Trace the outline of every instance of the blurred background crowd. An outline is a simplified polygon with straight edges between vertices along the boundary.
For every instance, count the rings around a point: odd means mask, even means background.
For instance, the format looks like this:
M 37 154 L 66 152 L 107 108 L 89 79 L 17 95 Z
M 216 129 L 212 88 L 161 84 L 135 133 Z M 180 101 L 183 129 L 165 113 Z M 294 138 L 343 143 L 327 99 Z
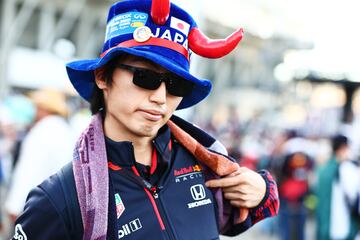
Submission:
M 246 239 L 354 239 L 359 230 L 360 158 L 360 68 L 356 57 L 359 52 L 360 32 L 355 24 L 360 22 L 356 0 L 330 1 L 243 0 L 235 1 L 196 0 L 179 0 L 174 2 L 189 10 L 209 37 L 220 38 L 226 36 L 236 28 L 245 27 L 245 37 L 235 52 L 220 60 L 209 60 L 192 56 L 192 71 L 198 76 L 212 80 L 214 88 L 208 99 L 194 108 L 180 111 L 176 113 L 210 132 L 224 144 L 229 152 L 241 165 L 254 169 L 266 169 L 272 172 L 278 183 L 281 205 L 279 216 L 260 223 L 239 238 Z M 99 53 L 103 42 L 107 8 L 114 0 L 0 0 L 0 212 L 0 239 L 7 238 L 12 230 L 11 224 L 22 209 L 28 191 L 71 159 L 72 149 L 79 134 L 86 126 L 91 116 L 87 104 L 76 95 L 66 75 L 65 63 L 76 58 L 95 58 Z

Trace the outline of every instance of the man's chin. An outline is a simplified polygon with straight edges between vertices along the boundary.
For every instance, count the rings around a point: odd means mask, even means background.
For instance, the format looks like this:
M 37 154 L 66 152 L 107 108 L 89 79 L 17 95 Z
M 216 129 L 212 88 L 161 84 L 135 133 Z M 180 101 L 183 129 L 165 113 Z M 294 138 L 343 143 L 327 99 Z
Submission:
M 161 127 L 156 126 L 144 125 L 139 129 L 139 135 L 143 136 L 144 137 L 155 137 L 157 133 L 160 128 Z

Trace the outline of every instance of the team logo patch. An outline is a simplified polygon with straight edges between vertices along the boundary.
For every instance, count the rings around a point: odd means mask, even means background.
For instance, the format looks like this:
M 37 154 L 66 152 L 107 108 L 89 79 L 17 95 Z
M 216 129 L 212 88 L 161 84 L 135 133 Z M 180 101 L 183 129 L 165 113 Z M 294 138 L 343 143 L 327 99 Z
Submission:
M 206 196 L 205 190 L 203 186 L 204 185 L 198 184 L 196 185 L 194 185 L 190 188 L 191 194 L 194 200 L 201 200 L 205 198 Z
M 15 234 L 13 238 L 13 239 L 20 240 L 27 240 L 27 237 L 20 224 L 17 224 L 15 227 Z
M 121 215 L 122 215 L 125 210 L 125 207 L 121 198 L 119 194 L 117 192 L 115 195 L 115 203 L 116 207 L 117 219 L 119 219 Z
M 176 169 L 174 170 L 175 182 L 178 183 L 186 181 L 195 179 L 196 178 L 202 177 L 202 173 L 201 171 L 202 169 L 200 165 L 196 164 L 197 165 L 192 165 L 188 167 L 184 167 L 180 169 Z
M 210 198 L 206 198 L 206 194 L 204 186 L 201 184 L 197 184 L 190 187 L 190 192 L 192 197 L 194 201 L 187 204 L 189 209 L 194 208 L 200 207 L 206 205 L 211 204 L 212 202 Z
M 141 219 L 137 218 L 124 225 L 123 224 L 120 230 L 118 230 L 118 239 L 120 239 L 129 235 L 141 229 L 142 229 L 142 225 L 140 220 Z
M 174 175 L 175 177 L 188 174 L 191 173 L 197 172 L 201 172 L 202 169 L 200 165 L 196 164 L 197 165 L 193 165 L 188 167 L 184 167 L 178 170 L 174 170 Z

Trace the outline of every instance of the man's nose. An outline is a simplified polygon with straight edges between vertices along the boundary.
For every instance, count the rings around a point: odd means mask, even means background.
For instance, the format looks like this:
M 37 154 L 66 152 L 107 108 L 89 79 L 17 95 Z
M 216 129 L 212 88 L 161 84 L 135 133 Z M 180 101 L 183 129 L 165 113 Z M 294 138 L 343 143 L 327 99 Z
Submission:
M 167 93 L 166 86 L 164 82 L 162 82 L 159 87 L 155 90 L 152 91 L 150 97 L 150 101 L 156 102 L 156 103 L 160 104 L 164 104 L 166 101 L 166 97 Z

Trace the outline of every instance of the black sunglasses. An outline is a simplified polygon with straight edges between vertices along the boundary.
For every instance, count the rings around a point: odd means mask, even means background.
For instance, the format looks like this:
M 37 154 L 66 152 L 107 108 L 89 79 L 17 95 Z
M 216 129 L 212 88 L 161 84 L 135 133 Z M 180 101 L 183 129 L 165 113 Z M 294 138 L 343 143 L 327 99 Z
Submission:
M 151 90 L 155 90 L 159 88 L 162 82 L 165 82 L 166 88 L 169 94 L 180 97 L 188 96 L 192 91 L 195 84 L 178 76 L 174 74 L 169 72 L 165 73 L 159 73 L 148 69 L 131 66 L 123 64 L 117 64 L 116 66 L 123 69 L 127 70 L 133 73 L 133 82 L 135 85 L 145 89 Z

